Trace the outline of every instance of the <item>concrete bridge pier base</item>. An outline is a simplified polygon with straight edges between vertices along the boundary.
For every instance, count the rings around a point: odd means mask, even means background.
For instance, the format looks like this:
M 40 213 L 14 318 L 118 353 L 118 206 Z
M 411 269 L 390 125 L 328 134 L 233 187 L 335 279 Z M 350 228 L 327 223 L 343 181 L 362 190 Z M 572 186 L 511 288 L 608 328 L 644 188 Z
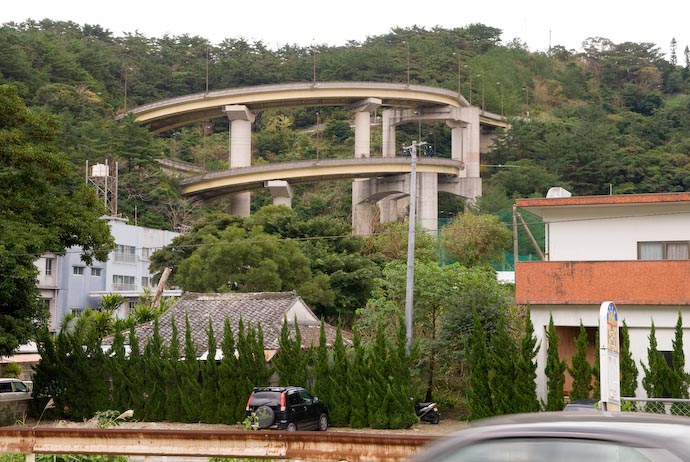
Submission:
M 224 111 L 230 122 L 230 135 L 229 168 L 246 167 L 251 166 L 251 126 L 255 118 L 254 114 L 244 105 L 233 105 L 224 107 Z M 251 192 L 242 192 L 231 195 L 230 212 L 243 217 L 248 217 L 250 213 Z

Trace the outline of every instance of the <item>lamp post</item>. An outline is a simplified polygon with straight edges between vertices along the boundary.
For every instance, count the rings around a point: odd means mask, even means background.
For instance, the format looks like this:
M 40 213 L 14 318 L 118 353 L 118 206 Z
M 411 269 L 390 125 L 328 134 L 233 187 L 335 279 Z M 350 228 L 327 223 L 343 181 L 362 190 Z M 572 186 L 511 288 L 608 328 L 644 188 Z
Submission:
M 480 77 L 481 79 L 481 106 L 483 112 L 485 109 L 485 93 L 484 76 L 479 74 L 475 77 Z
M 497 86 L 499 86 L 500 90 L 500 103 L 501 115 L 503 118 L 504 114 L 504 96 L 503 87 L 501 83 L 502 82 L 496 82 Z
M 410 82 L 410 55 L 409 42 L 407 41 L 403 41 L 403 42 L 406 46 L 406 77 L 407 85 L 409 88 Z
M 472 77 L 471 68 L 467 65 L 463 66 L 468 69 L 469 81 L 469 102 L 471 106 L 472 104 L 472 99 L 473 101 L 472 94 Z
M 458 93 L 460 97 L 462 93 L 461 84 L 461 57 L 459 53 L 453 53 L 453 55 L 457 57 L 457 64 L 458 84 Z
M 317 64 L 317 56 L 318 50 L 314 47 L 311 48 L 311 49 L 313 56 L 313 83 L 315 86 L 317 78 L 316 74 Z
M 320 119 L 320 115 L 318 111 L 316 113 L 316 158 L 318 161 L 319 157 L 319 143 Z
M 526 116 L 529 117 L 529 90 L 526 86 L 521 89 L 525 92 L 525 96 Z

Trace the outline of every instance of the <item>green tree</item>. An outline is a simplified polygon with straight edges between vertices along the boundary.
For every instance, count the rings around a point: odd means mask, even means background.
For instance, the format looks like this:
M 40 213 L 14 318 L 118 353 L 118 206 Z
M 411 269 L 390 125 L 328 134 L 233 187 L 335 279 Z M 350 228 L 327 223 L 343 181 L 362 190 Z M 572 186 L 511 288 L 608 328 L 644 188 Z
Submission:
M 524 319 L 524 328 L 520 343 L 520 347 L 515 367 L 516 371 L 515 386 L 516 402 L 515 407 L 515 411 L 519 413 L 539 411 L 539 403 L 536 392 L 536 378 L 537 364 L 536 357 L 541 345 L 537 345 L 537 340 L 534 334 L 534 329 L 529 308 Z
M 219 393 L 219 369 L 216 357 L 217 353 L 215 334 L 213 330 L 213 324 L 210 316 L 207 330 L 208 346 L 206 361 L 201 364 L 201 394 L 199 398 L 201 411 L 202 421 L 209 423 L 215 423 L 219 422 L 219 403 L 221 396 Z
M 353 354 L 351 366 L 348 369 L 348 375 L 347 377 L 349 385 L 347 389 L 350 405 L 350 415 L 349 425 L 353 428 L 362 428 L 368 425 L 369 404 L 368 387 L 366 379 L 368 373 L 366 369 L 365 350 L 361 343 L 361 338 L 358 330 L 355 326 L 353 333 Z
M 282 291 L 293 290 L 310 276 L 309 262 L 299 249 L 298 244 L 293 241 L 282 241 L 275 236 L 267 234 L 258 226 L 248 231 L 238 226 L 229 226 L 218 233 L 218 237 L 206 234 L 202 239 L 203 244 L 188 258 L 180 262 L 175 282 L 188 291 L 227 291 L 231 290 L 248 291 Z
M 480 215 L 466 212 L 458 216 L 448 225 L 442 229 L 440 237 L 441 246 L 450 254 L 456 258 L 461 265 L 470 267 L 489 260 L 498 256 L 504 248 L 510 244 L 512 235 L 508 228 L 496 217 L 491 215 Z
M 653 320 L 651 321 L 650 333 L 648 337 L 649 343 L 647 351 L 647 365 L 641 363 L 644 373 L 642 384 L 649 398 L 654 398 L 669 397 L 668 383 L 672 372 L 662 353 L 658 350 L 655 327 Z M 663 405 L 659 403 L 648 403 L 645 407 L 645 411 L 652 412 L 664 413 Z
M 70 246 L 80 246 L 83 250 L 83 259 L 89 264 L 95 259 L 105 261 L 114 244 L 107 223 L 99 218 L 105 213 L 101 202 L 97 199 L 95 191 L 82 183 L 77 187 L 70 181 L 76 175 L 65 156 L 58 152 L 56 145 L 59 126 L 55 117 L 26 108 L 15 86 L 0 85 L 0 209 L 2 213 L 0 220 L 0 272 L 3 276 L 0 282 L 0 356 L 11 355 L 19 345 L 26 343 L 36 334 L 36 327 L 46 322 L 48 313 L 41 301 L 36 287 L 37 267 L 33 264 L 37 257 L 47 252 L 63 253 Z
M 165 351 L 159 328 L 158 320 L 156 319 L 153 326 L 153 334 L 146 344 L 144 349 L 143 362 L 145 373 L 145 382 L 146 398 L 143 415 L 146 420 L 153 421 L 162 420 L 165 416 L 165 408 L 167 405 L 167 397 L 164 386 L 165 386 L 164 365 L 167 360 L 164 355 Z
M 587 349 L 588 343 L 587 336 L 587 332 L 581 320 L 578 338 L 575 339 L 576 351 L 571 360 L 573 365 L 567 369 L 573 379 L 572 388 L 569 396 L 571 401 L 590 398 L 592 387 L 592 367 L 587 360 Z
M 165 420 L 170 421 L 182 421 L 182 396 L 184 392 L 181 388 L 180 373 L 180 344 L 178 328 L 174 316 L 171 316 L 171 336 L 166 350 L 164 367 L 163 371 L 164 383 L 163 385 L 166 399 L 165 402 Z
M 489 417 L 495 415 L 490 385 L 490 374 L 489 357 L 485 332 L 478 313 L 474 309 L 473 316 L 474 320 L 471 333 L 467 345 L 467 351 L 466 355 L 470 369 L 470 379 L 467 391 L 467 400 L 469 411 L 469 417 L 474 420 Z
M 672 363 L 673 367 L 671 384 L 669 386 L 673 398 L 688 398 L 688 382 L 690 378 L 685 370 L 685 357 L 683 345 L 683 321 L 681 312 L 679 309 L 677 322 L 675 328 L 675 332 L 674 339 L 672 343 Z
M 333 345 L 332 360 L 332 367 L 328 379 L 328 384 L 330 389 L 331 401 L 329 402 L 335 404 L 330 409 L 330 417 L 334 426 L 347 426 L 350 421 L 351 399 L 350 395 L 346 393 L 338 393 L 337 390 L 342 387 L 343 382 L 351 385 L 348 380 L 350 366 L 348 361 L 347 352 L 343 340 L 341 324 L 337 326 L 336 337 Z
M 229 318 L 226 317 L 224 321 L 224 333 L 221 348 L 223 356 L 219 366 L 219 394 L 222 398 L 219 403 L 219 420 L 223 423 L 231 423 L 242 421 L 244 416 L 240 411 L 239 404 L 242 398 L 240 397 L 237 383 L 240 373 L 238 369 L 238 359 L 236 355 L 236 344 L 232 327 Z
M 493 333 L 489 342 L 490 349 L 489 356 L 492 372 L 489 377 L 489 385 L 492 397 L 494 413 L 498 415 L 508 414 L 516 412 L 517 399 L 516 392 L 517 377 L 516 366 L 517 349 L 514 341 L 510 334 L 507 324 L 507 316 L 503 313 L 499 318 L 496 327 L 496 331 Z
M 193 340 L 188 313 L 185 316 L 185 334 L 184 357 L 180 369 L 180 376 L 181 390 L 183 390 L 181 406 L 182 422 L 196 422 L 200 420 L 201 416 L 201 410 L 199 399 L 201 394 L 200 371 L 197 347 Z
M 279 339 L 279 352 L 272 362 L 274 371 L 278 375 L 280 384 L 286 386 L 292 385 L 297 386 L 307 386 L 307 368 L 309 361 L 309 354 L 302 347 L 302 342 L 300 329 L 296 317 L 292 324 L 294 331 L 294 338 L 291 334 L 290 324 L 285 316 L 283 323 Z
M 545 372 L 547 380 L 547 395 L 546 410 L 553 411 L 558 411 L 562 410 L 564 406 L 563 389 L 565 381 L 565 377 L 564 373 L 567 367 L 566 363 L 560 359 L 558 349 L 559 345 L 559 337 L 554 325 L 552 315 L 550 315 L 549 325 L 547 332 L 547 354 Z
M 629 330 L 625 320 L 623 320 L 620 339 L 620 374 L 621 378 L 620 387 L 620 395 L 623 397 L 635 397 L 638 383 L 638 370 L 632 355 L 630 347 L 630 339 Z

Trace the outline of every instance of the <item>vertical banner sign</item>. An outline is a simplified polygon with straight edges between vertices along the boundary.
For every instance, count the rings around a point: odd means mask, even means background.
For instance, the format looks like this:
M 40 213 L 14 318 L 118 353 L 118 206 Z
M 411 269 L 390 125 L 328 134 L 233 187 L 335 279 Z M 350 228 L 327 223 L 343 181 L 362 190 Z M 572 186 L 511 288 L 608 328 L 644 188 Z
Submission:
M 601 403 L 603 407 L 603 410 L 616 411 L 620 410 L 620 377 L 619 354 L 619 319 L 617 309 L 613 302 L 608 301 L 602 303 L 600 307 L 599 320 L 600 364 Z

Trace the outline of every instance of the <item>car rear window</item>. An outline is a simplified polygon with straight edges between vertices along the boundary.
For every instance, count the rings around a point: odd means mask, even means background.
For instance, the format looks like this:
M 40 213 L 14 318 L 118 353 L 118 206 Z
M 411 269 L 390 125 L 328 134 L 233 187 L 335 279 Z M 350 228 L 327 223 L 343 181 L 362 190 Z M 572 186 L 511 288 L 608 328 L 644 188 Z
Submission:
M 280 405 L 280 392 L 260 391 L 256 391 L 252 397 L 250 403 L 251 406 L 262 406 L 260 405 L 276 406 Z

